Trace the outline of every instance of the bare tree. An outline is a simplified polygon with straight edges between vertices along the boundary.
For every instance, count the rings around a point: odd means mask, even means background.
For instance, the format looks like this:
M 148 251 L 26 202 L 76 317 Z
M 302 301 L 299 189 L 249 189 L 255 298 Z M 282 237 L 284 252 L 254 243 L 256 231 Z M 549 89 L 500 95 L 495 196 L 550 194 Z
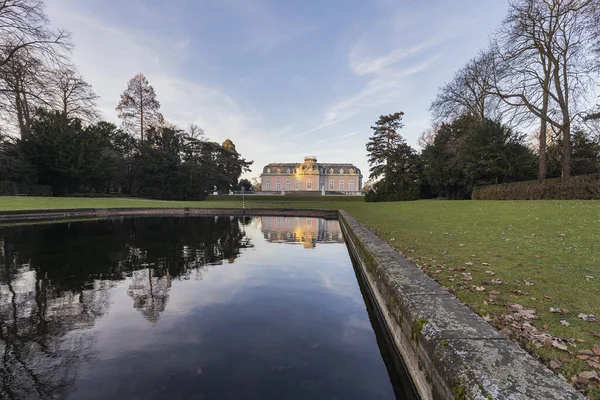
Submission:
M 25 137 L 28 132 L 32 119 L 36 109 L 41 106 L 49 106 L 46 100 L 48 97 L 48 83 L 49 77 L 46 68 L 41 60 L 26 53 L 22 53 L 14 56 L 6 63 L 0 67 L 0 88 L 1 102 L 4 106 L 0 112 L 2 119 L 17 127 L 21 137 Z
M 0 67 L 6 64 L 14 57 L 25 52 L 34 53 L 43 58 L 54 59 L 61 56 L 59 50 L 70 47 L 69 35 L 66 31 L 49 29 L 48 19 L 44 11 L 43 0 L 1 0 L 0 5 Z
M 198 125 L 193 123 L 189 125 L 188 133 L 187 134 L 190 139 L 194 139 L 199 140 L 204 137 L 205 133 L 204 130 Z
M 423 149 L 424 149 L 428 146 L 433 144 L 435 139 L 435 137 L 437 130 L 436 128 L 430 128 L 425 131 L 419 136 L 418 141 L 418 145 Z
M 489 51 L 483 51 L 476 57 L 470 60 L 466 66 L 457 71 L 452 80 L 439 89 L 437 97 L 430 106 L 430 110 L 433 114 L 435 122 L 448 122 L 455 119 L 464 114 L 469 114 L 480 120 L 486 118 L 498 120 L 501 116 L 501 102 L 498 97 L 492 94 L 492 81 L 494 74 L 493 69 L 494 65 L 492 56 Z
M 143 142 L 144 136 L 144 129 L 152 125 L 160 123 L 163 119 L 160 109 L 160 103 L 156 98 L 156 94 L 153 88 L 143 74 L 139 73 L 130 80 L 127 88 L 123 93 L 119 104 L 116 109 L 118 112 L 118 117 L 123 120 L 124 127 L 134 132 L 139 132 L 141 141 Z
M 60 110 L 63 114 L 69 118 L 78 118 L 86 122 L 91 123 L 97 120 L 99 116 L 97 105 L 98 96 L 94 92 L 90 84 L 87 83 L 80 74 L 70 67 L 66 67 L 55 70 L 52 75 L 51 84 L 54 108 Z
M 589 91 L 590 48 L 593 44 L 593 36 L 589 27 L 589 16 L 597 0 L 512 0 L 509 13 L 492 46 L 494 69 L 494 77 L 491 94 L 499 96 L 510 107 L 524 108 L 540 120 L 539 149 L 539 178 L 544 179 L 547 171 L 546 160 L 546 140 L 548 124 L 561 132 L 563 139 L 562 176 L 568 178 L 571 174 L 572 157 L 571 142 L 571 124 L 578 115 L 579 100 Z

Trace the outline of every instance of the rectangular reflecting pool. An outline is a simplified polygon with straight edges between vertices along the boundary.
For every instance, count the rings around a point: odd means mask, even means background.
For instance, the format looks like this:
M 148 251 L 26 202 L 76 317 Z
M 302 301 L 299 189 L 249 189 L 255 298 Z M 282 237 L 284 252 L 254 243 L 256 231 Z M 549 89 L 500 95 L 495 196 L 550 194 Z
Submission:
M 385 348 L 364 299 L 338 222 L 314 218 L 276 217 L 147 217 L 0 227 L 0 399 L 382 399 L 411 398 L 387 366 Z

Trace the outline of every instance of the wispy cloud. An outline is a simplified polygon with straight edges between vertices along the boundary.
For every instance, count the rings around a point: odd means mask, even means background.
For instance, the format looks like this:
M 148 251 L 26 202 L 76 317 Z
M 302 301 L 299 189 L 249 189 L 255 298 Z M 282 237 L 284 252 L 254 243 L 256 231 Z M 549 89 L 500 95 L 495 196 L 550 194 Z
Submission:
M 340 139 L 348 138 L 359 134 L 361 132 L 353 132 L 351 133 L 350 133 L 342 135 L 330 137 L 325 138 L 318 141 L 315 143 L 321 143 L 333 140 Z
M 323 123 L 315 127 L 305 131 L 288 137 L 288 139 L 292 139 L 301 137 L 306 135 L 323 129 L 341 122 L 345 120 L 346 119 L 339 119 L 335 120 L 330 120 Z
M 295 122 L 286 126 L 273 134 L 273 136 L 280 136 L 294 128 L 296 125 L 296 123 Z
M 424 71 L 432 65 L 439 57 L 439 55 L 434 55 L 426 60 L 417 64 L 406 66 L 393 66 L 389 60 L 397 56 L 390 56 L 379 59 L 386 61 L 371 61 L 364 59 L 361 64 L 365 70 L 369 69 L 374 76 L 363 89 L 336 103 L 328 108 L 325 114 L 324 123 L 331 121 L 349 119 L 368 109 L 378 108 L 410 95 L 410 92 L 413 85 L 410 78 Z
M 351 69 L 358 75 L 380 74 L 390 69 L 400 62 L 417 55 L 439 44 L 439 39 L 433 38 L 408 48 L 401 48 L 394 50 L 383 56 L 377 57 L 370 57 L 365 55 L 365 49 L 366 45 L 362 42 L 356 45 L 350 50 L 349 61 Z

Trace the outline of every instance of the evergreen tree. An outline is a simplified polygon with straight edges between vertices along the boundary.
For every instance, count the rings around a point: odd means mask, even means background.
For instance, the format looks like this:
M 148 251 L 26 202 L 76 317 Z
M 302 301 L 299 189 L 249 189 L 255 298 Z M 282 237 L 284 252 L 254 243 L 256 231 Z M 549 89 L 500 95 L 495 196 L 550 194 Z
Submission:
M 420 159 L 414 150 L 409 146 L 398 132 L 402 127 L 402 111 L 388 115 L 382 115 L 372 128 L 374 132 L 366 146 L 369 153 L 369 164 L 371 168 L 370 179 L 378 179 L 373 188 L 367 197 L 367 201 L 387 201 L 410 200 L 418 199 L 419 195 L 421 168 Z

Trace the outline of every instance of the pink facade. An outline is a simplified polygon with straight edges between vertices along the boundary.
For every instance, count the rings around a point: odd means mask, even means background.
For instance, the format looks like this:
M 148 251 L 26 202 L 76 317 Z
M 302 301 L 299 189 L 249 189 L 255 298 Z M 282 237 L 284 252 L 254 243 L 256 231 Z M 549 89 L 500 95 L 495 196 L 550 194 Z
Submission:
M 318 163 L 315 157 L 306 157 L 304 163 L 297 164 L 289 163 L 275 163 L 265 166 L 261 175 L 261 186 L 263 192 L 314 192 L 318 193 L 322 190 L 326 192 L 330 192 L 346 194 L 360 194 L 362 186 L 362 177 L 360 169 L 351 164 Z
M 261 229 L 266 240 L 277 243 L 303 243 L 305 248 L 314 248 L 317 243 L 344 243 L 343 235 L 338 221 L 334 220 L 327 220 L 316 218 L 294 217 L 284 217 L 280 216 L 274 217 L 263 217 L 261 219 Z

